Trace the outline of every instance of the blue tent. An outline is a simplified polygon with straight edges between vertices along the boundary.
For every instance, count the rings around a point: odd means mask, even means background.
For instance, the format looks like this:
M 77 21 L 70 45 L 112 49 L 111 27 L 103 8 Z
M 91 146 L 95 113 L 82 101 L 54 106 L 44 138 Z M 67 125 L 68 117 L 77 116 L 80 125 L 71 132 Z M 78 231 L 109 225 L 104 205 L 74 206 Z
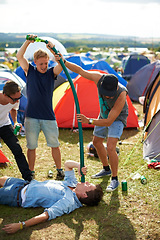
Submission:
M 146 65 L 139 70 L 135 73 L 127 84 L 128 93 L 130 98 L 134 101 L 140 102 L 139 101 L 139 97 L 144 96 L 145 96 L 148 89 L 154 80 L 157 75 L 160 71 L 160 60 L 158 60 L 154 62 Z
M 25 74 L 22 68 L 21 67 L 20 65 L 15 71 L 16 74 L 20 77 L 26 82 L 26 79 Z
M 145 56 L 136 54 L 132 54 L 134 55 L 131 55 L 125 58 L 123 58 L 122 63 L 122 67 L 124 71 L 124 73 L 122 75 L 123 78 L 127 80 L 130 80 L 133 75 L 141 68 L 146 65 L 150 63 L 150 60 Z
M 98 61 L 94 61 L 88 57 L 81 56 L 79 55 L 76 55 L 72 56 L 66 57 L 66 60 L 70 62 L 74 63 L 82 67 L 83 69 L 88 70 L 92 69 L 92 66 Z M 68 69 L 68 71 L 72 79 L 75 79 L 78 75 L 78 74 L 73 72 Z M 63 78 L 67 79 L 67 78 L 64 71 L 63 70 L 60 74 Z
M 115 74 L 113 75 L 117 76 L 119 82 L 124 86 L 128 85 L 127 84 L 127 81 L 124 79 L 111 67 L 110 66 L 108 63 L 103 60 L 99 60 L 101 61 L 97 61 L 97 62 L 93 67 L 92 69 L 102 70 L 110 74 Z

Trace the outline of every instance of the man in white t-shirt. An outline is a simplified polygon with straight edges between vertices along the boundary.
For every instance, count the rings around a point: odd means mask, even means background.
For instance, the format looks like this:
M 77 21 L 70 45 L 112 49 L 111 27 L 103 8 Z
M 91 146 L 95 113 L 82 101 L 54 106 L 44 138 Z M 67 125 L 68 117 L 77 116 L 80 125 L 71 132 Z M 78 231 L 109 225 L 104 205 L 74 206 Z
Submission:
M 14 127 L 17 123 L 17 111 L 19 107 L 19 99 L 22 97 L 21 90 L 17 83 L 16 83 L 12 81 L 7 81 L 3 88 L 3 93 L 0 93 L 0 137 L 4 142 L 9 147 L 13 154 L 17 163 L 19 169 L 21 173 L 23 178 L 28 181 L 32 181 L 32 174 L 29 168 L 28 163 L 23 152 L 18 140 L 18 139 L 14 134 L 14 129 L 11 123 L 11 121 L 9 117 L 9 112 L 11 116 L 14 123 Z

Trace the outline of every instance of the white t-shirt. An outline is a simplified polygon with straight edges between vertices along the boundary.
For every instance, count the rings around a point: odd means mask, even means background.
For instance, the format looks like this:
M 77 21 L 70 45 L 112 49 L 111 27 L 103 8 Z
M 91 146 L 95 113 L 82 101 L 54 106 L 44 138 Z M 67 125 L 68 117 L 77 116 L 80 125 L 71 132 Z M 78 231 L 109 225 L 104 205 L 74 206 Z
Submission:
M 18 110 L 19 108 L 19 102 L 14 103 L 16 104 L 12 104 L 8 103 L 9 104 L 5 105 L 0 104 L 0 127 L 7 126 L 5 125 L 10 125 L 11 123 L 11 121 L 9 117 L 9 112 L 13 109 Z

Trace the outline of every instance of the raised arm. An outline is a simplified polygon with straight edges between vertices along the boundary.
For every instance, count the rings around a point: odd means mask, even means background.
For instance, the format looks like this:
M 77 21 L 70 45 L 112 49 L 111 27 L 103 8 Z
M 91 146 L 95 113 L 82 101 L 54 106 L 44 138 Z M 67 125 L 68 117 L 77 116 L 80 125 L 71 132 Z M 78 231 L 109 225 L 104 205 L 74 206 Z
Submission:
M 80 168 L 80 164 L 81 163 L 77 162 L 71 160 L 69 160 L 64 163 L 65 169 L 65 171 L 70 171 L 74 168 L 77 168 L 78 169 L 78 173 L 81 177 Z M 87 169 L 87 167 L 83 166 L 85 167 L 81 167 L 83 168 L 81 169 L 84 175 L 86 175 Z
M 52 48 L 54 47 L 54 44 L 52 42 L 48 42 L 48 44 L 46 44 L 47 47 L 55 57 L 55 59 L 57 63 L 57 64 L 53 69 L 54 75 L 56 75 L 56 76 L 60 74 L 62 70 L 63 70 L 61 65 L 59 61 L 61 57 L 58 55 L 56 55 Z
M 48 220 L 49 216 L 47 211 L 45 211 L 45 212 L 30 219 L 25 221 L 24 224 L 25 222 L 25 227 L 29 227 L 40 223 L 44 222 Z M 23 229 L 24 228 L 21 222 L 17 223 L 14 223 L 6 225 L 1 229 L 3 230 L 7 233 L 10 234 L 15 233 L 19 230 Z
M 65 171 L 70 171 L 74 168 L 77 168 L 81 165 L 79 164 L 81 163 L 77 162 L 71 160 L 69 160 L 64 163 L 65 169 Z
M 27 48 L 28 47 L 30 43 L 34 43 L 34 41 L 28 40 L 26 40 L 21 47 L 17 53 L 17 60 L 18 60 L 20 65 L 24 71 L 27 76 L 27 74 L 29 66 L 29 64 L 27 60 L 24 56 L 25 53 Z M 30 33 L 30 36 L 34 38 L 35 37 L 37 36 L 35 35 L 31 35 Z
M 27 60 L 24 56 L 24 52 L 25 53 L 27 48 L 29 45 L 31 41 L 27 40 L 28 41 L 25 41 L 23 45 L 21 47 L 17 53 L 17 60 L 18 60 L 20 65 L 24 71 L 27 76 L 28 69 L 29 67 L 29 64 Z
M 93 71 L 87 71 L 82 68 L 79 66 L 75 64 L 65 60 L 64 59 L 61 53 L 60 55 L 61 57 L 64 62 L 66 67 L 72 71 L 78 74 L 87 79 L 95 82 L 96 85 L 100 79 L 101 78 L 103 74 L 99 72 Z M 60 59 L 59 55 L 58 55 L 53 51 L 52 46 L 54 46 L 53 44 L 50 49 L 50 50 L 57 60 Z M 50 46 L 49 44 L 48 48 Z
M 79 66 L 75 64 L 68 61 L 66 61 L 65 64 L 66 67 L 72 71 L 76 73 L 77 73 L 83 77 L 87 79 L 95 82 L 96 85 L 100 79 L 101 78 L 103 74 L 99 72 L 93 71 L 89 71 L 85 70 Z

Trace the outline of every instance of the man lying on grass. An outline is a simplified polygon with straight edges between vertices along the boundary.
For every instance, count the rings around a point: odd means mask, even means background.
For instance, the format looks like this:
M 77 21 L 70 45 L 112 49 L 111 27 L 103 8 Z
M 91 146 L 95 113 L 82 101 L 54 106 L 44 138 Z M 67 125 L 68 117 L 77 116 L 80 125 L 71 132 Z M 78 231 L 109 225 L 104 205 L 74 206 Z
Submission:
M 81 207 L 85 204 L 91 206 L 98 205 L 103 196 L 103 192 L 100 185 L 95 185 L 88 182 L 82 183 L 77 181 L 73 168 L 78 168 L 78 173 L 81 177 L 80 170 L 80 163 L 73 161 L 65 161 L 65 177 L 64 181 L 48 180 L 42 182 L 33 180 L 29 183 L 24 180 L 5 176 L 0 178 L 0 204 L 18 207 L 28 208 L 33 207 L 43 207 L 45 208 L 43 213 L 30 219 L 23 222 L 13 223 L 6 225 L 2 228 L 6 233 L 14 233 L 23 228 L 32 226 L 45 221 L 53 219 L 66 213 L 68 214 L 74 210 Z M 86 175 L 87 170 L 86 166 L 81 169 L 84 175 Z

